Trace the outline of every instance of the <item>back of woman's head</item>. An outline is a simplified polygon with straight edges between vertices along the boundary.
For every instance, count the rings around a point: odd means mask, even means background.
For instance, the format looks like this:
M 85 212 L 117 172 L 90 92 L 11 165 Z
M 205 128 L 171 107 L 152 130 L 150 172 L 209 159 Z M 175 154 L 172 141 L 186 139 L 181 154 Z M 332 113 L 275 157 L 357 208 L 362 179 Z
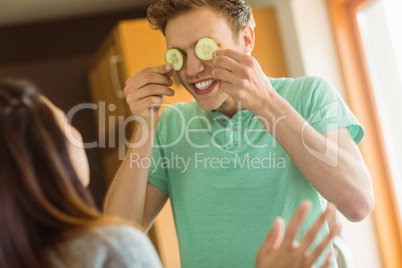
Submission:
M 66 138 L 51 109 L 44 99 L 30 83 L 24 81 L 4 80 L 0 82 L 0 229 L 0 267 L 47 267 L 46 258 L 43 253 L 46 248 L 56 245 L 63 237 L 68 232 L 83 226 L 100 217 L 94 206 L 89 193 L 82 185 L 72 165 L 68 151 Z

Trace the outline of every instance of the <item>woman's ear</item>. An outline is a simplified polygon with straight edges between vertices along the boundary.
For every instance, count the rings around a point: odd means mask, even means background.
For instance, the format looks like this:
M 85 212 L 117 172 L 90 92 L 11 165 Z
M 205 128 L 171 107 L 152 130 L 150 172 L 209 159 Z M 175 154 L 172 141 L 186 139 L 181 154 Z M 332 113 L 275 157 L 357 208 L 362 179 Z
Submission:
M 242 42 L 243 48 L 243 52 L 247 54 L 250 54 L 252 51 L 254 47 L 255 39 L 254 31 L 253 27 L 249 26 L 245 26 L 240 33 L 240 41 Z

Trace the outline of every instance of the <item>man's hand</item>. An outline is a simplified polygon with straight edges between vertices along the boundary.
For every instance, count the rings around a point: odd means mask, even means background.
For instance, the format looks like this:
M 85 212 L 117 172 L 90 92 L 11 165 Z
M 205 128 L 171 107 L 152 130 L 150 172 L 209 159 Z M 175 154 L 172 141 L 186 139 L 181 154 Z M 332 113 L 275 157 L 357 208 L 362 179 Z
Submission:
M 330 217 L 335 213 L 335 209 L 330 204 L 327 208 L 318 218 L 299 243 L 296 239 L 303 222 L 309 211 L 311 206 L 310 202 L 303 202 L 295 213 L 289 224 L 285 234 L 285 224 L 282 218 L 277 218 L 274 223 L 264 242 L 257 253 L 256 260 L 256 268 L 268 268 L 272 267 L 279 268 L 311 268 L 331 241 L 333 237 L 337 235 L 340 230 L 340 226 L 336 223 L 332 226 L 328 235 L 314 248 L 309 251 L 309 248 L 313 242 L 322 226 L 326 221 Z M 330 252 L 321 268 L 328 268 L 332 262 L 333 256 Z
M 215 51 L 213 62 L 215 69 L 211 72 L 212 78 L 220 83 L 220 88 L 235 100 L 241 102 L 243 108 L 247 109 L 255 114 L 259 114 L 258 111 L 269 103 L 271 98 L 270 95 L 276 93 L 260 66 L 256 59 L 251 56 L 232 49 Z
M 169 87 L 174 83 L 170 77 L 173 75 L 172 64 L 164 64 L 157 66 L 149 67 L 142 70 L 127 80 L 124 92 L 126 96 L 126 100 L 130 108 L 132 114 L 140 116 L 149 122 L 152 116 L 154 116 L 155 124 L 157 124 L 159 120 L 158 112 L 163 100 L 163 95 L 174 96 L 174 91 Z

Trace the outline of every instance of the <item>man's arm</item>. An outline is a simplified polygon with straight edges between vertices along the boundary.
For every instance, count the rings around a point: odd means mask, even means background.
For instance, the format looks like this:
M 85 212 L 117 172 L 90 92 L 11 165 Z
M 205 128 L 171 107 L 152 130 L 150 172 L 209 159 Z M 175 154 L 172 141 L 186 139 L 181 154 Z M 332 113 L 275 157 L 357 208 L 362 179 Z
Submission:
M 105 200 L 104 209 L 105 214 L 118 217 L 135 222 L 142 225 L 147 232 L 166 202 L 168 197 L 166 194 L 151 184 L 147 182 L 148 172 L 148 168 L 142 168 L 136 164 L 132 165 L 130 162 L 131 156 L 129 155 L 134 154 L 138 157 L 145 158 L 150 158 L 152 153 L 152 147 L 148 143 L 138 149 L 130 149 L 127 154 L 125 159 L 122 163 L 117 172 L 109 189 Z
M 212 77 L 220 83 L 220 87 L 236 101 L 240 102 L 243 108 L 247 109 L 254 113 L 292 159 L 307 179 L 317 190 L 322 196 L 332 203 L 350 220 L 359 221 L 365 218 L 373 209 L 374 203 L 371 181 L 369 174 L 360 153 L 346 129 L 329 131 L 323 135 L 318 132 L 311 126 L 306 121 L 290 104 L 275 91 L 256 60 L 249 55 L 229 49 L 216 52 L 213 61 L 215 68 L 212 72 Z M 278 123 L 275 120 L 280 118 L 286 118 Z
M 372 210 L 374 205 L 374 201 L 370 176 L 360 153 L 349 133 L 347 128 L 343 128 L 329 131 L 321 134 L 308 124 L 290 105 L 278 95 L 271 98 L 279 105 L 267 107 L 268 108 L 262 112 L 268 123 L 271 118 L 287 117 L 280 121 L 276 126 L 275 139 L 289 155 L 307 179 L 318 192 L 330 202 L 335 204 L 341 213 L 351 221 L 359 221 L 364 219 Z M 275 122 L 270 122 L 271 127 Z M 265 126 L 269 129 L 269 125 Z
M 168 196 L 160 190 L 147 182 L 149 167 L 143 167 L 140 165 L 131 163 L 131 156 L 135 155 L 136 159 L 151 159 L 153 140 L 159 120 L 158 112 L 163 100 L 163 95 L 167 95 L 172 96 L 175 92 L 169 87 L 174 83 L 170 78 L 173 72 L 172 65 L 164 65 L 146 68 L 142 70 L 127 80 L 125 90 L 126 100 L 133 115 L 137 116 L 138 120 L 133 137 L 132 136 L 131 144 L 142 146 L 130 146 L 127 154 L 117 172 L 105 199 L 104 210 L 105 214 L 120 217 L 127 220 L 131 220 L 141 225 L 148 230 L 165 203 Z

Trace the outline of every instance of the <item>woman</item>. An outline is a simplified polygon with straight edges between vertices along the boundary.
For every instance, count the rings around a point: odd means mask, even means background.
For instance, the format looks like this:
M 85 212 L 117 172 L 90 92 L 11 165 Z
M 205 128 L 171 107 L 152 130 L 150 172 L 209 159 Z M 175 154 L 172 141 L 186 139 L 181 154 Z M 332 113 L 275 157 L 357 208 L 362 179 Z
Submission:
M 104 218 L 96 208 L 88 190 L 84 188 L 89 182 L 89 169 L 84 149 L 76 147 L 67 141 L 64 131 L 72 131 L 77 139 L 81 138 L 78 131 L 68 125 L 64 125 L 66 115 L 43 96 L 39 94 L 33 86 L 25 81 L 0 81 L 0 212 L 0 267 L 42 267 L 161 267 L 161 263 L 151 243 L 141 231 L 128 225 L 124 225 L 115 220 Z
M 89 267 L 162 267 L 156 251 L 144 233 L 134 227 L 120 221 L 104 217 L 96 208 L 89 192 L 85 187 L 89 182 L 89 167 L 84 149 L 72 145 L 67 139 L 65 133 L 71 133 L 82 142 L 82 138 L 77 130 L 66 123 L 66 115 L 41 94 L 28 82 L 11 80 L 0 80 L 0 256 L 0 267 L 4 268 Z M 307 254 L 309 248 L 321 227 L 334 210 L 330 207 L 317 219 L 300 243 L 295 243 L 300 228 L 311 206 L 309 203 L 303 203 L 295 213 L 286 232 L 283 220 L 277 219 L 267 237 L 256 255 L 256 268 L 275 267 L 293 267 L 302 268 L 311 267 L 340 229 L 336 223 L 327 237 Z M 322 267 L 328 267 L 332 261 L 330 254 Z

